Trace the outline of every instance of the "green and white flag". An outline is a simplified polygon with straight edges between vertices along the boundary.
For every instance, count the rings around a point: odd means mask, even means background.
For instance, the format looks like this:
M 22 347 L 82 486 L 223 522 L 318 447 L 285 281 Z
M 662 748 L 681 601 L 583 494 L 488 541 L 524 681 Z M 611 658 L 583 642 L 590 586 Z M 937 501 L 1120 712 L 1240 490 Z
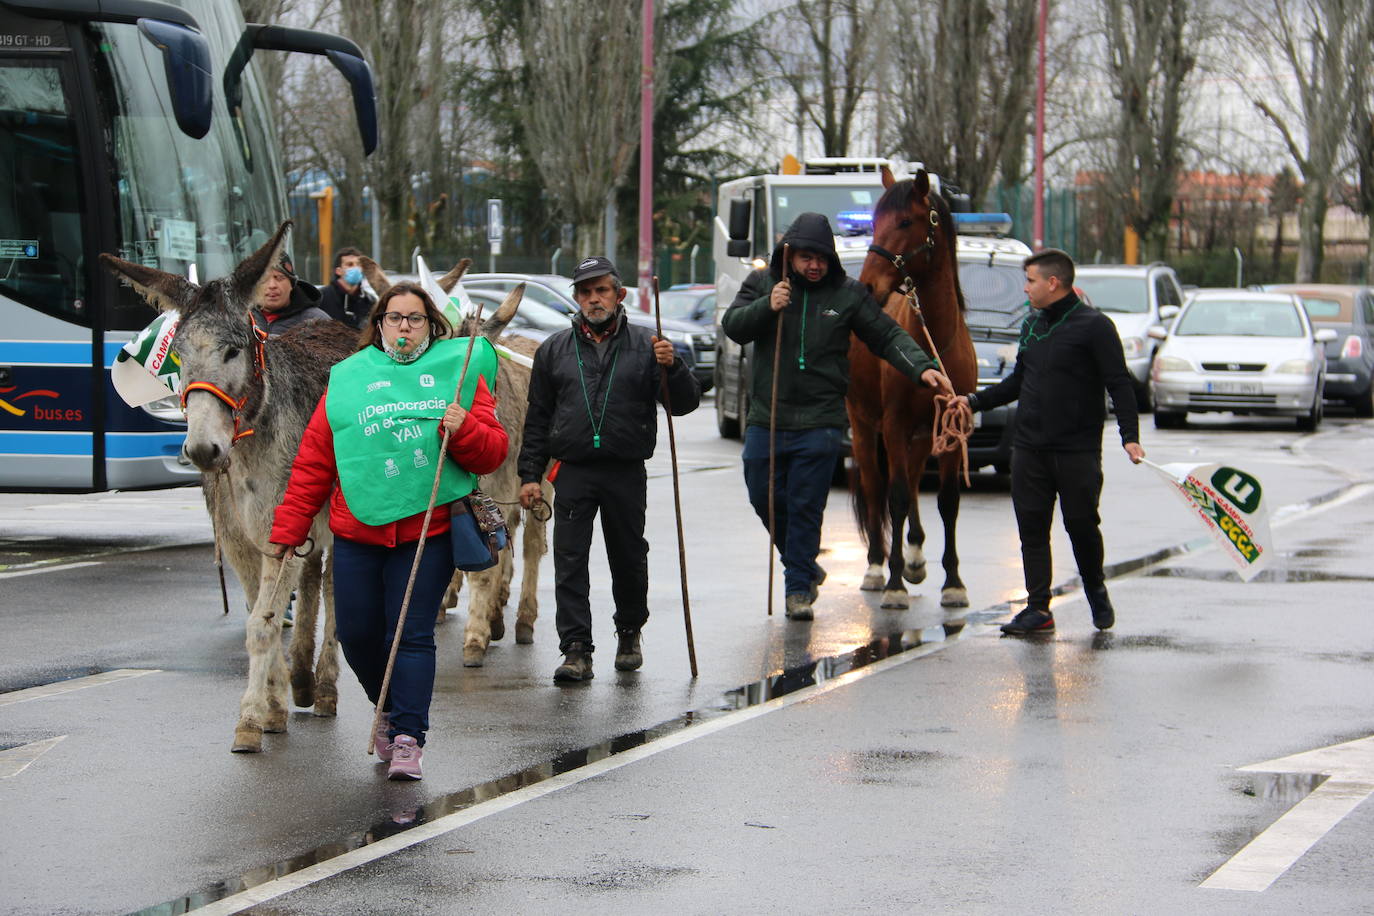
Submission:
M 161 314 L 118 352 L 115 362 L 111 368 L 111 376 L 115 389 L 130 407 L 138 407 L 180 392 L 180 361 L 170 347 L 179 323 L 179 313 L 173 310 Z
M 416 270 L 421 285 L 431 297 L 450 323 L 456 328 L 466 316 L 472 314 L 475 310 L 473 303 L 462 286 L 461 280 L 455 284 L 451 292 L 445 294 L 417 250 L 415 254 Z
M 1257 477 L 1236 468 L 1216 463 L 1160 465 L 1143 461 L 1170 484 L 1236 565 L 1241 579 L 1248 582 L 1260 573 L 1267 564 L 1272 550 L 1268 511 L 1262 495 L 1263 489 Z

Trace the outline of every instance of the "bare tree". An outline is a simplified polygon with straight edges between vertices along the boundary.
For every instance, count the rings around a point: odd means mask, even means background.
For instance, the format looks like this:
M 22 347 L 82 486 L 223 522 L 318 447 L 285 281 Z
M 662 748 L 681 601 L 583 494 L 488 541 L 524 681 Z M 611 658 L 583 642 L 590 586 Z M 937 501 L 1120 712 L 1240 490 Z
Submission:
M 525 104 L 528 147 L 548 189 L 575 227 L 578 257 L 601 252 L 604 240 L 603 215 L 611 194 L 623 177 L 638 146 L 638 117 L 641 8 L 635 0 L 607 0 L 590 4 L 575 0 L 528 0 L 520 42 L 530 79 Z
M 1371 19 L 1374 15 L 1374 6 L 1367 0 L 1272 0 L 1255 12 L 1255 32 L 1265 39 L 1283 68 L 1279 76 L 1291 76 L 1294 98 L 1278 90 L 1272 97 L 1252 99 L 1257 109 L 1276 127 L 1303 180 L 1296 281 L 1309 282 L 1320 277 L 1324 251 L 1324 227 L 1333 180 L 1338 172 L 1342 150 L 1347 141 L 1357 77 L 1370 66 Z M 1284 81 L 1278 78 L 1270 85 L 1281 86 Z
M 1359 210 L 1367 219 L 1368 233 L 1365 272 L 1366 282 L 1374 282 L 1374 74 L 1367 60 L 1364 65 L 1352 69 L 1355 84 L 1352 93 L 1351 120 L 1351 144 L 1353 148 L 1356 183 L 1356 202 Z M 1374 41 L 1374 33 L 1363 41 L 1366 48 Z M 1374 30 L 1374 17 L 1370 17 L 1369 27 Z
M 1147 259 L 1163 258 L 1184 150 L 1183 119 L 1189 85 L 1196 61 L 1192 51 L 1198 42 L 1199 18 L 1195 0 L 1098 0 L 1106 67 L 1113 107 L 1097 143 L 1102 167 L 1099 174 L 1105 195 L 1120 209 L 1126 223 L 1139 235 Z
M 1034 34 L 1038 0 L 899 0 L 887 8 L 885 59 L 876 63 L 891 90 L 878 104 L 896 116 L 889 129 L 893 144 L 941 175 L 949 177 L 978 202 L 990 188 L 1006 156 L 1016 163 L 1004 180 L 1017 180 L 1034 83 L 1034 42 L 1026 39 Z M 932 23 L 930 28 L 913 28 L 914 23 Z
M 779 11 L 767 29 L 768 58 L 795 95 L 799 116 L 819 131 L 825 156 L 848 156 L 859 104 L 869 88 L 872 64 L 871 35 L 878 5 L 875 0 L 795 0 L 794 4 Z

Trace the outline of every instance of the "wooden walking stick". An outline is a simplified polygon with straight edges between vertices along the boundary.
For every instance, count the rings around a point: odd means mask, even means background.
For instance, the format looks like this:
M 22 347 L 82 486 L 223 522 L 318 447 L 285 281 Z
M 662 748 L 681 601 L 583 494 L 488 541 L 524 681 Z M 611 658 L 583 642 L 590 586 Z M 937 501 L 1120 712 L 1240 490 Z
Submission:
M 685 553 L 684 533 L 680 500 L 680 486 L 671 401 L 668 383 L 668 368 L 659 364 L 663 401 L 667 416 L 678 544 L 682 599 L 688 653 L 691 675 L 695 679 L 698 675 L 691 621 Z M 663 339 L 659 293 L 659 277 L 653 276 L 654 305 L 658 339 Z
M 428 529 L 434 509 L 451 432 L 441 421 L 443 435 L 431 493 L 423 521 L 420 536 L 398 616 L 396 627 L 367 743 L 367 754 L 371 756 L 374 752 L 374 738 L 382 715 L 412 593 L 427 538 Z M 474 318 L 474 330 L 469 339 L 453 403 L 460 403 L 461 395 L 481 321 L 482 303 L 478 302 Z
M 775 546 L 775 475 L 776 453 L 776 419 L 778 392 L 778 385 L 784 309 L 777 312 L 776 319 L 775 345 L 773 358 L 770 412 L 768 488 L 768 524 L 769 532 L 767 616 L 773 615 L 774 552 Z M 790 245 L 783 243 L 782 280 L 788 279 L 790 254 Z

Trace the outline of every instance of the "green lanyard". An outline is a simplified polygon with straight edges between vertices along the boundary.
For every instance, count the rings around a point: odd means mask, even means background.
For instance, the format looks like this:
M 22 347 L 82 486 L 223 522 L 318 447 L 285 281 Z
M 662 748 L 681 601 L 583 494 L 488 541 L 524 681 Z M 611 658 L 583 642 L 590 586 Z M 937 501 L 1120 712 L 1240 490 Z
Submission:
M 808 308 L 809 296 L 808 291 L 803 289 L 803 303 L 801 319 L 801 331 L 799 351 L 799 370 L 804 371 L 806 368 L 805 356 L 806 336 L 806 320 Z
M 1035 327 L 1042 315 L 1042 312 L 1036 312 L 1024 326 L 1019 345 L 1018 350 L 1023 350 L 1032 343 L 1047 339 L 1054 331 L 1060 325 L 1076 310 L 1082 301 L 1076 303 L 1042 333 L 1037 332 Z
M 580 343 L 574 333 L 574 343 L 579 371 L 579 378 L 589 419 L 593 432 L 593 448 L 600 448 L 600 431 L 604 423 L 605 415 L 614 374 L 618 359 L 618 354 L 620 342 L 616 341 L 612 354 L 611 368 L 605 384 L 605 393 L 599 419 L 594 416 L 586 384 Z

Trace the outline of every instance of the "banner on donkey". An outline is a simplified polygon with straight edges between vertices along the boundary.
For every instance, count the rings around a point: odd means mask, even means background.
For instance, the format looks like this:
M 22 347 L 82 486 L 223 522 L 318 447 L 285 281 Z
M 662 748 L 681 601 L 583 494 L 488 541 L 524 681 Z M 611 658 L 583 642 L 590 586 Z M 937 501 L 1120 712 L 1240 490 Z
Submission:
M 1217 463 L 1160 465 L 1145 461 L 1147 465 L 1167 481 L 1235 564 L 1242 581 L 1251 581 L 1265 568 L 1272 552 L 1268 508 L 1263 499 L 1263 487 L 1256 477 L 1242 470 Z
M 111 370 L 112 383 L 122 399 L 133 408 L 180 393 L 180 361 L 170 347 L 179 322 L 179 313 L 173 310 L 162 313 L 119 351 Z

